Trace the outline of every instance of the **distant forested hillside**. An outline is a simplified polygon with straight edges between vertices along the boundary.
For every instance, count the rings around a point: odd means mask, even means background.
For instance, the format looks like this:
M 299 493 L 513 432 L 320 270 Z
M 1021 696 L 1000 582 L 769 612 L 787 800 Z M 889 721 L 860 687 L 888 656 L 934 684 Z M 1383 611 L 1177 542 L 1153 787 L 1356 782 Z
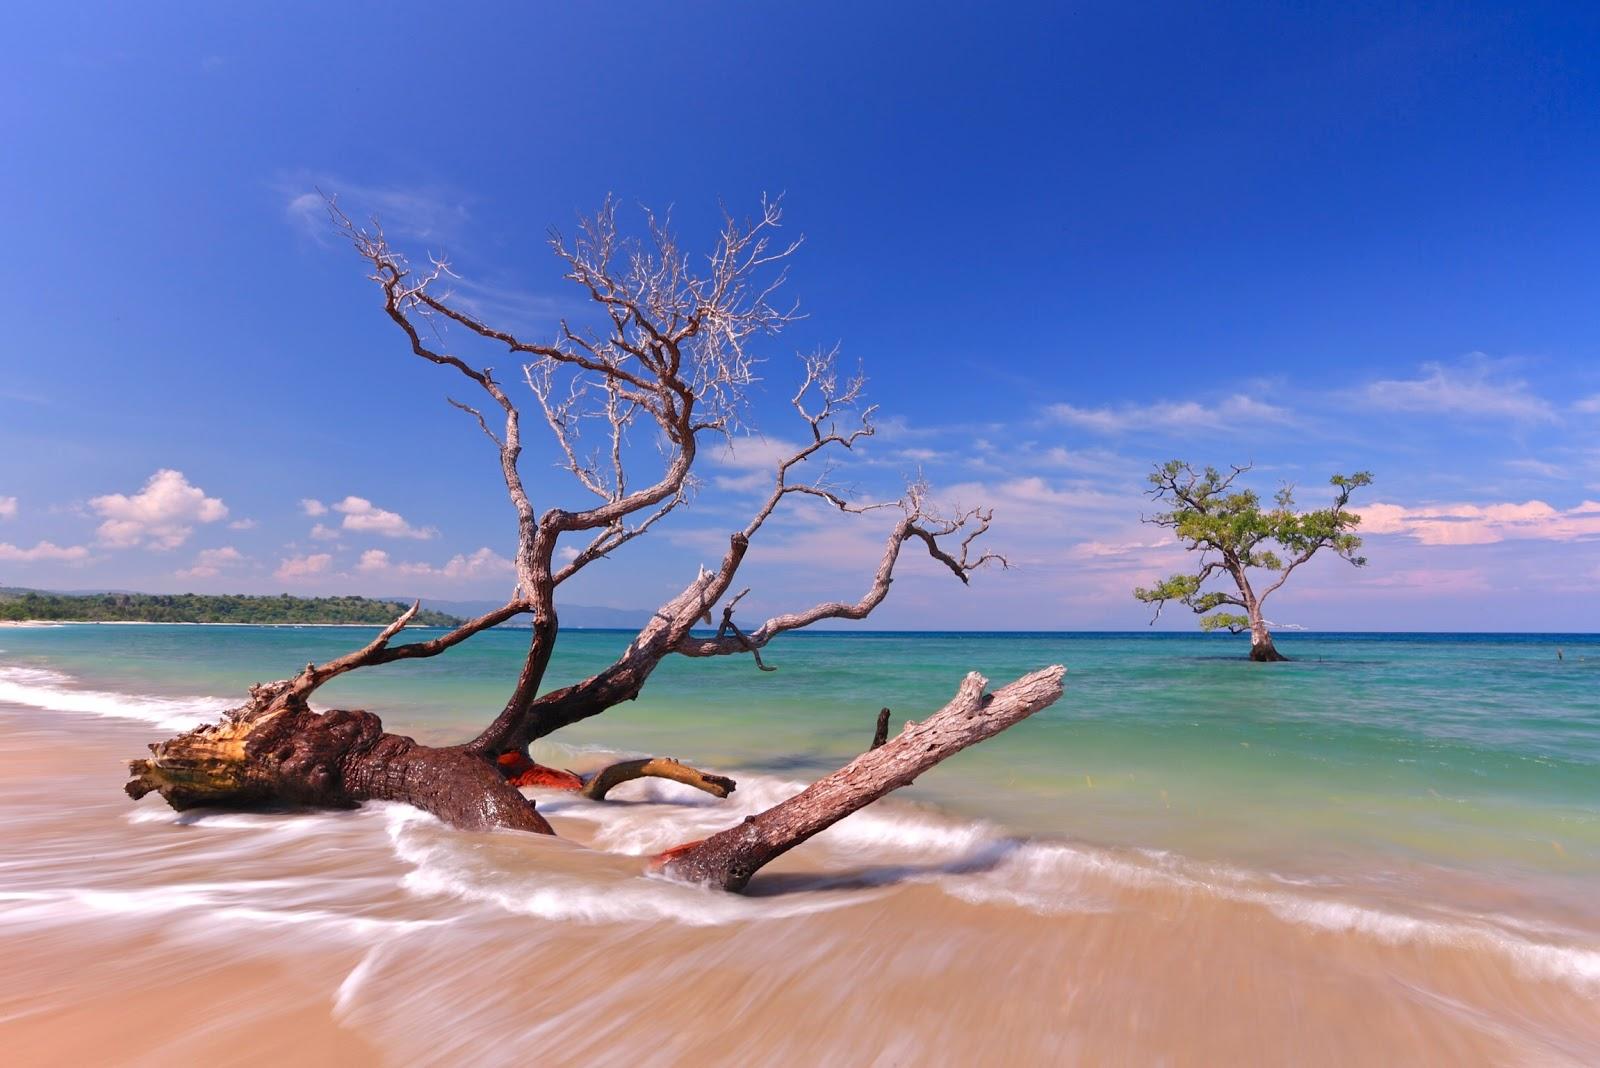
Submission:
M 0 620 L 99 621 L 123 621 L 172 623 L 341 624 L 387 624 L 408 607 L 400 602 L 354 597 L 301 598 L 288 596 L 204 595 L 199 594 L 157 595 L 132 593 L 70 594 L 0 589 Z M 413 625 L 430 626 L 454 626 L 462 620 L 440 612 L 425 609 L 419 612 Z

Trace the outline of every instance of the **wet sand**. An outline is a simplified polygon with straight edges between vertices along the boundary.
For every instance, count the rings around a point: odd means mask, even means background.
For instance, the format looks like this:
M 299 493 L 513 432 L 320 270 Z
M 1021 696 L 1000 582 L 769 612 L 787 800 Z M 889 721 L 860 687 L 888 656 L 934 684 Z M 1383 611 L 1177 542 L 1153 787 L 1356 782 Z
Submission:
M 1530 930 L 1522 937 L 1398 916 L 1362 905 L 1171 872 L 1147 858 L 1079 848 L 1054 856 L 1011 846 L 953 850 L 937 823 L 909 822 L 908 842 L 830 832 L 792 854 L 740 898 L 643 879 L 638 854 L 739 816 L 707 799 L 666 797 L 642 783 L 613 806 L 554 796 L 540 802 L 565 840 L 452 832 L 409 810 L 179 817 L 150 797 L 136 805 L 120 794 L 121 764 L 161 732 L 132 724 L 0 707 L 0 1017 L 10 1064 L 214 1063 L 759 1064 L 1594 1064 L 1600 1057 L 1600 970 L 1582 932 Z

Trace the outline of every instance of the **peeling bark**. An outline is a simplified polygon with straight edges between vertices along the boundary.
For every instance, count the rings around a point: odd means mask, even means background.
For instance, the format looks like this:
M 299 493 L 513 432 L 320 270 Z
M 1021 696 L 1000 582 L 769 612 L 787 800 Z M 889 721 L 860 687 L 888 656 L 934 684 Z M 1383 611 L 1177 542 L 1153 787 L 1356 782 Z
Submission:
M 968 674 L 951 702 L 921 723 L 908 723 L 893 740 L 874 748 L 793 797 L 710 838 L 674 848 L 655 858 L 655 869 L 672 878 L 736 891 L 744 888 L 759 868 L 830 826 L 895 789 L 912 783 L 917 776 L 950 756 L 1001 731 L 1055 702 L 1062 694 L 1065 668 L 1057 665 L 1026 676 L 989 695 L 984 692 L 987 681 L 977 673 Z
M 176 810 L 210 806 L 247 809 L 286 806 L 353 808 L 366 801 L 392 801 L 410 804 L 458 828 L 473 830 L 504 828 L 547 834 L 554 833 L 535 807 L 490 764 L 459 747 L 441 748 L 419 745 L 412 738 L 386 733 L 377 715 L 364 711 L 337 710 L 315 713 L 290 691 L 259 693 L 257 700 L 223 719 L 150 746 L 151 758 L 131 761 L 126 791 L 134 800 L 156 791 Z

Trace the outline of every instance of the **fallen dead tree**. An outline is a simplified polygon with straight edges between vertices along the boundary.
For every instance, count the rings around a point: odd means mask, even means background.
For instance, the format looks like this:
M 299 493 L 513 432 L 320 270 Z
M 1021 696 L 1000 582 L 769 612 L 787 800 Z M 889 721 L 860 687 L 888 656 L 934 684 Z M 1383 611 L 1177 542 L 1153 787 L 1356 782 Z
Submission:
M 682 880 L 741 890 L 760 867 L 892 790 L 912 784 L 919 775 L 950 756 L 1001 731 L 1055 702 L 1061 695 L 1065 669 L 1058 665 L 1030 674 L 993 693 L 984 692 L 987 680 L 976 672 L 967 675 L 953 701 L 921 723 L 907 723 L 898 736 L 863 753 L 851 763 L 781 803 L 707 839 L 674 848 L 656 858 L 655 867 L 663 873 Z
M 252 689 L 248 700 L 215 723 L 151 746 L 151 757 L 131 762 L 130 796 L 158 793 L 173 807 L 352 806 L 375 800 L 407 802 L 459 828 L 552 832 L 521 786 L 579 790 L 597 801 L 629 778 L 666 777 L 725 797 L 735 782 L 663 757 L 621 762 L 588 779 L 533 763 L 529 743 L 637 696 L 664 659 L 748 655 L 765 671 L 762 652 L 781 634 L 827 620 L 863 620 L 886 598 L 905 547 L 916 547 L 964 584 L 977 569 L 1006 561 L 975 546 L 992 521 L 987 508 L 940 512 L 917 482 L 898 501 L 859 505 L 816 470 L 827 454 L 846 452 L 874 432 L 861 377 L 840 378 L 831 351 L 803 358 L 804 377 L 792 400 L 806 433 L 801 443 L 774 463 L 772 481 L 718 559 L 658 608 L 613 664 L 575 684 L 547 691 L 543 681 L 560 632 L 557 590 L 585 568 L 610 557 L 690 501 L 693 468 L 706 437 L 728 442 L 745 415 L 744 389 L 755 381 L 753 343 L 792 322 L 795 313 L 774 303 L 793 244 L 773 244 L 782 217 L 776 204 L 764 202 L 759 219 L 726 219 L 704 271 L 695 271 L 666 226 L 648 215 L 642 240 L 623 235 L 611 203 L 585 222 L 575 243 L 554 236 L 551 247 L 597 315 L 588 327 L 561 321 L 552 341 L 534 341 L 486 324 L 443 290 L 453 276 L 441 260 L 416 272 L 376 227 L 361 229 L 330 203 L 332 219 L 367 263 L 385 310 L 414 355 L 456 374 L 487 398 L 486 410 L 451 398 L 493 445 L 516 523 L 513 594 L 504 605 L 436 637 L 398 642 L 417 609 L 410 609 L 361 649 Z M 981 680 L 971 675 L 951 706 L 745 826 L 740 847 L 722 834 L 676 853 L 662 866 L 675 876 L 737 888 L 765 861 L 954 753 L 1049 703 L 1060 691 L 1060 669 L 1050 669 L 983 698 Z M 520 616 L 530 621 L 528 649 L 507 701 L 483 730 L 460 746 L 432 747 L 387 732 L 373 712 L 312 709 L 316 689 L 349 672 L 442 654 L 478 634 Z M 736 621 L 735 578 L 770 517 L 796 498 L 844 513 L 890 515 L 880 561 L 864 594 L 775 615 L 748 630 Z M 446 336 L 512 353 L 553 439 L 555 457 L 589 501 L 585 507 L 535 508 L 521 470 L 522 414 L 491 369 L 445 346 Z M 635 430 L 654 447 L 635 447 L 629 434 Z

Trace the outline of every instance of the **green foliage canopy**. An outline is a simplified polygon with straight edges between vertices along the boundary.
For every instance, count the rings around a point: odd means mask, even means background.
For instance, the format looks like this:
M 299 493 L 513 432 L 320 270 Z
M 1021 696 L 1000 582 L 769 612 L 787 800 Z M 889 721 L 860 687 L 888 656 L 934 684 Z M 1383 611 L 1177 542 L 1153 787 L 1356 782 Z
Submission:
M 1169 510 L 1148 518 L 1148 522 L 1171 529 L 1188 550 L 1199 553 L 1195 569 L 1170 576 L 1150 587 L 1135 588 L 1135 598 L 1155 605 L 1157 617 L 1167 601 L 1177 601 L 1201 615 L 1202 629 L 1240 632 L 1259 619 L 1262 602 L 1285 583 L 1290 573 L 1325 548 L 1357 567 L 1367 562 L 1358 552 L 1363 541 L 1353 532 L 1361 518 L 1347 509 L 1352 492 L 1373 482 L 1370 472 L 1331 476 L 1335 497 L 1331 507 L 1302 512 L 1296 511 L 1293 486 L 1285 484 L 1274 494 L 1272 507 L 1265 507 L 1254 490 L 1234 488 L 1234 483 L 1249 467 L 1233 467 L 1226 476 L 1210 465 L 1199 472 L 1185 461 L 1173 460 L 1158 466 L 1149 477 L 1152 498 L 1169 504 Z M 1249 573 L 1253 570 L 1271 573 L 1270 584 L 1258 593 Z M 1220 574 L 1232 580 L 1230 588 L 1205 590 L 1207 581 Z M 1244 608 L 1247 614 L 1216 610 L 1226 607 Z

